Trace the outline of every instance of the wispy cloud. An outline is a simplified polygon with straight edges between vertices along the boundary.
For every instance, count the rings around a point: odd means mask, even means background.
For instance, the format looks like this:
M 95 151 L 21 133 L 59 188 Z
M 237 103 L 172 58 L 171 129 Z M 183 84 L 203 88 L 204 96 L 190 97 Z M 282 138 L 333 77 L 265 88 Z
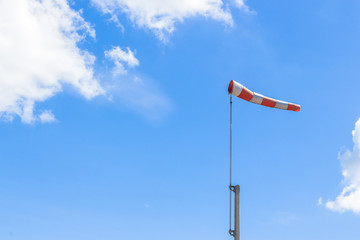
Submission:
M 119 103 L 124 106 L 141 115 L 150 121 L 155 122 L 161 121 L 168 115 L 172 108 L 172 104 L 170 100 L 151 78 L 137 74 L 117 75 L 112 74 L 108 79 L 113 79 L 108 81 L 104 87 L 111 99 L 115 103 Z
M 175 23 L 184 21 L 184 19 L 196 16 L 201 16 L 213 19 L 224 23 L 229 26 L 233 26 L 233 19 L 229 9 L 222 0 L 152 0 L 92 0 L 92 3 L 98 7 L 103 13 L 108 14 L 112 16 L 116 16 L 123 13 L 127 15 L 130 20 L 138 26 L 152 30 L 161 41 L 166 41 L 169 34 L 171 34 L 175 29 Z M 246 5 L 243 0 L 233 0 L 235 5 L 241 9 L 248 11 L 250 10 Z
M 244 0 L 232 0 L 235 6 L 244 11 L 250 13 L 255 13 L 255 11 L 250 10 L 249 6 L 247 5 L 246 4 Z
M 108 71 L 104 76 L 107 80 L 104 84 L 107 93 L 113 102 L 118 102 L 127 107 L 153 121 L 157 121 L 162 119 L 167 114 L 171 108 L 170 100 L 160 91 L 155 82 L 148 77 L 142 76 L 136 71 L 128 71 L 140 65 L 139 60 L 135 57 L 135 53 L 128 47 L 123 50 L 120 46 L 116 46 L 109 50 L 104 52 L 107 59 L 113 64 L 113 68 L 110 70 L 111 76 Z
M 360 119 L 355 123 L 355 128 L 352 132 L 354 145 L 352 151 L 347 150 L 343 153 L 339 153 L 339 160 L 341 161 L 342 169 L 343 181 L 344 187 L 342 191 L 336 198 L 334 201 L 327 201 L 325 206 L 331 210 L 341 212 L 348 211 L 352 211 L 355 213 L 360 214 Z
M 171 108 L 170 100 L 164 95 L 150 78 L 142 76 L 136 71 L 128 71 L 140 65 L 139 61 L 135 56 L 135 52 L 131 51 L 129 47 L 123 50 L 120 46 L 116 46 L 111 49 L 104 52 L 106 58 L 113 64 L 113 68 L 111 70 L 111 76 L 109 73 L 105 73 L 107 81 L 105 84 L 106 91 L 113 102 L 118 102 L 127 107 L 153 121 L 157 121 L 162 119 L 167 114 Z
M 273 218 L 270 223 L 273 224 L 279 225 L 283 225 L 285 226 L 289 225 L 298 220 L 298 218 L 293 213 L 287 212 L 277 212 L 275 216 Z
M 39 115 L 34 114 L 34 106 L 36 102 L 44 101 L 62 91 L 62 87 L 65 83 L 73 87 L 88 100 L 105 92 L 93 75 L 93 65 L 95 57 L 88 52 L 78 48 L 77 43 L 81 41 L 87 36 L 95 37 L 95 32 L 91 25 L 82 18 L 81 13 L 70 8 L 66 0 L 13 0 L 11 1 L 0 1 L 0 117 L 6 120 L 12 120 L 17 114 L 24 123 L 32 123 L 37 121 L 46 122 L 52 122 L 55 118 L 50 111 L 44 111 Z
M 109 59 L 113 62 L 115 66 L 113 70 L 114 75 L 123 75 L 128 73 L 128 68 L 133 68 L 139 65 L 139 61 L 135 56 L 134 52 L 132 52 L 128 46 L 126 50 L 122 50 L 119 46 L 115 46 L 111 50 L 105 51 L 105 57 Z

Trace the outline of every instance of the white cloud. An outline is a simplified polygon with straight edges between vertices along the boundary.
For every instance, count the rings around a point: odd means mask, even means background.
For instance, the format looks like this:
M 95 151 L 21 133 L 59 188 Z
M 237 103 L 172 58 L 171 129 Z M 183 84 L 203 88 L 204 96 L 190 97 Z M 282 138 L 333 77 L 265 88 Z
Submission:
M 78 48 L 77 44 L 87 36 L 95 37 L 95 32 L 87 22 L 81 17 L 80 13 L 71 9 L 66 0 L 0 0 L 0 118 L 7 120 L 12 120 L 14 116 L 18 115 L 24 123 L 31 123 L 36 121 L 49 122 L 55 119 L 51 112 L 45 111 L 37 117 L 34 113 L 34 106 L 36 102 L 44 101 L 62 91 L 62 87 L 64 84 L 73 86 L 78 92 L 88 99 L 105 92 L 96 79 L 94 79 L 92 66 L 95 59 L 91 54 Z
M 329 201 L 326 203 L 326 207 L 334 211 L 342 212 L 347 211 L 352 211 L 355 213 L 360 214 L 360 119 L 355 123 L 355 128 L 352 132 L 354 145 L 352 151 L 348 150 L 343 153 L 344 154 L 339 154 L 339 159 L 341 162 L 342 167 L 343 183 L 345 185 L 342 192 L 336 198 L 334 201 Z
M 204 16 L 224 23 L 230 26 L 234 25 L 231 13 L 222 0 L 143 0 L 91 0 L 103 13 L 110 14 L 113 16 L 123 13 L 125 13 L 133 23 L 141 27 L 147 28 L 155 32 L 155 33 L 161 40 L 166 41 L 166 37 L 174 31 L 176 22 L 183 22 L 185 18 L 188 18 L 196 16 Z M 240 8 L 248 11 L 248 9 L 243 0 L 234 0 L 236 5 Z
M 115 65 L 113 72 L 116 75 L 122 75 L 127 74 L 128 70 L 126 69 L 135 67 L 139 65 L 139 60 L 135 57 L 134 52 L 132 52 L 128 46 L 126 49 L 127 51 L 123 50 L 118 46 L 114 47 L 109 51 L 105 51 L 105 55 L 108 59 L 112 60 Z
M 40 122 L 44 123 L 48 123 L 56 121 L 55 117 L 52 113 L 51 111 L 47 110 L 43 112 L 39 115 L 39 118 Z

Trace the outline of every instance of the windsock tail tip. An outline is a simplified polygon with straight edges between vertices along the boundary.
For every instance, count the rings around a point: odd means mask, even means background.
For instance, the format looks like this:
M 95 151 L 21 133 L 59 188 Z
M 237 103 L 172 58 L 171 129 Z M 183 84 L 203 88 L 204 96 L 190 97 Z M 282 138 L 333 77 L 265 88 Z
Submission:
M 295 104 L 289 104 L 288 109 L 289 110 L 297 112 L 299 112 L 301 107 L 299 106 L 301 105 Z

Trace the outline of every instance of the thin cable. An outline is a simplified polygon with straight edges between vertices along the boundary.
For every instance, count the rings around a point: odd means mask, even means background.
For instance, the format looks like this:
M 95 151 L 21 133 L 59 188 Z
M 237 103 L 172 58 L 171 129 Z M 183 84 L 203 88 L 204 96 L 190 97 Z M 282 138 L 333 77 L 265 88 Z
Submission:
M 230 169 L 229 167 L 230 175 L 230 181 L 229 190 L 230 196 L 229 203 L 230 201 L 229 216 L 229 232 L 231 235 L 232 227 L 232 95 L 230 95 Z

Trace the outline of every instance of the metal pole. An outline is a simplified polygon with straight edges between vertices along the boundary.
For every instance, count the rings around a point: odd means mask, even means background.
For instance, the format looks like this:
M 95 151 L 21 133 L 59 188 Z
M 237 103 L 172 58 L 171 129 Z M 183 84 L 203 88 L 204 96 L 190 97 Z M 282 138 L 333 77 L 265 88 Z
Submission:
M 233 189 L 232 182 L 232 95 L 230 95 L 230 163 L 229 170 L 230 174 L 229 193 L 229 202 L 230 200 L 229 207 L 229 234 L 232 235 L 233 235 L 232 228 L 232 193 Z
M 230 95 L 230 170 L 230 182 L 229 186 L 230 194 L 230 209 L 229 218 L 230 216 L 229 223 L 229 234 L 234 237 L 234 240 L 240 240 L 240 185 L 232 186 L 232 95 Z M 235 194 L 234 219 L 235 217 L 234 226 L 234 230 L 232 230 L 232 192 L 236 193 Z
M 240 187 L 241 186 L 237 185 L 235 187 L 234 185 L 235 199 L 235 204 L 234 213 L 235 217 L 234 228 L 234 235 L 233 235 L 235 240 L 240 240 Z

